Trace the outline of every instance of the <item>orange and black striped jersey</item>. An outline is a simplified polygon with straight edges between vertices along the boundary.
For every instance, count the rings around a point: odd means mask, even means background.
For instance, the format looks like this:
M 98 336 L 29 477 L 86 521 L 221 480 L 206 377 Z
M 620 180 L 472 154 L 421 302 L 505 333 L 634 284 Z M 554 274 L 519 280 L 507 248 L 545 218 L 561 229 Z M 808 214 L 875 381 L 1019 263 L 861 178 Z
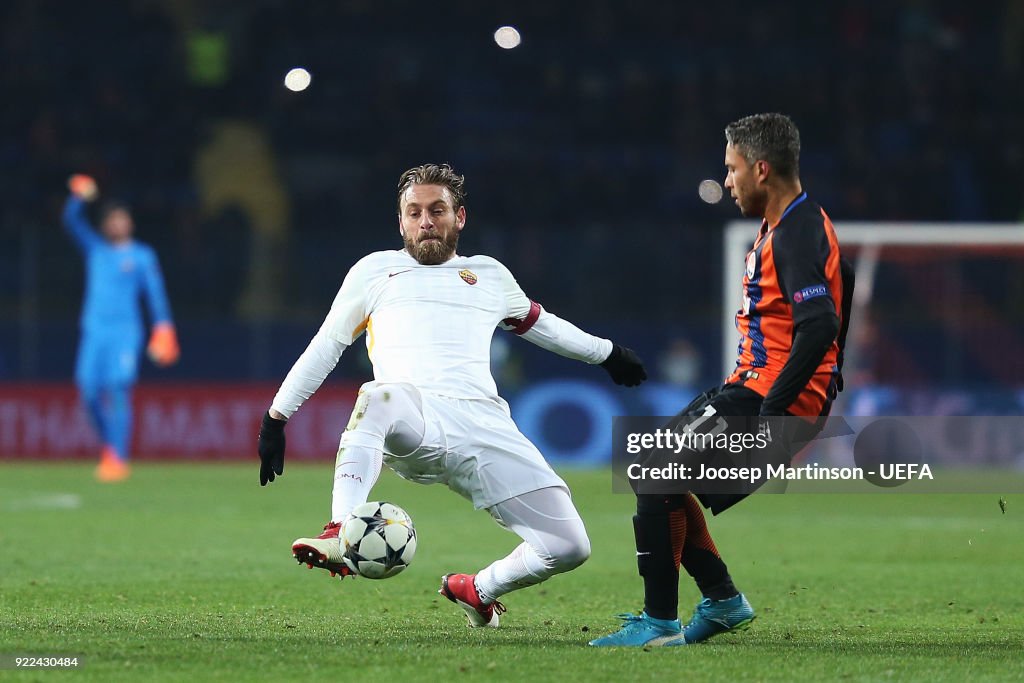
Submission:
M 763 222 L 753 247 L 747 255 L 743 286 L 744 295 L 742 305 L 735 318 L 740 337 L 736 367 L 725 383 L 739 383 L 765 397 L 789 358 L 796 326 L 802 322 L 821 315 L 842 316 L 843 287 L 840 270 L 840 250 L 833 226 L 825 211 L 803 193 L 789 205 L 775 226 Z M 790 414 L 809 417 L 821 414 L 832 382 L 838 373 L 837 361 L 838 345 L 834 340 L 808 383 L 787 410 Z

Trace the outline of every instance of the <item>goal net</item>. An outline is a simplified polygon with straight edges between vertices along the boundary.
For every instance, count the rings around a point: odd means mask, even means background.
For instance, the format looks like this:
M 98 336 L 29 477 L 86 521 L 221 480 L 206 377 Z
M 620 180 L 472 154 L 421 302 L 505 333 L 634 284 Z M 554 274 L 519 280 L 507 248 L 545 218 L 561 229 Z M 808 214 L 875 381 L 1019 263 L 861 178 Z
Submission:
M 1024 224 L 932 224 L 840 222 L 835 225 L 843 253 L 855 266 L 857 279 L 844 371 L 846 388 L 832 414 L 859 415 L 1004 415 L 1024 413 Z M 723 369 L 727 374 L 734 367 L 738 337 L 733 320 L 741 301 L 745 258 L 759 225 L 751 221 L 733 221 L 725 229 L 723 278 Z

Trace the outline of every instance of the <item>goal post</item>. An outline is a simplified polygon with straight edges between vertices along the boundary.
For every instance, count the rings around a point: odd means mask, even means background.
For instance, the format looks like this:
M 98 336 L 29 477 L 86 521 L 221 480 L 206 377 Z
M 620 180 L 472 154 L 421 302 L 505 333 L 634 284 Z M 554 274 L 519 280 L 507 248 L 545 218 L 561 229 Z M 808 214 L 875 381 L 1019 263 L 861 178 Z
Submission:
M 1024 223 L 919 223 L 887 222 L 840 222 L 833 223 L 841 246 L 849 248 L 847 253 L 856 270 L 857 280 L 852 323 L 857 324 L 857 309 L 870 305 L 879 261 L 887 247 L 948 249 L 958 253 L 981 249 L 997 250 L 1001 248 L 1024 254 Z M 739 220 L 729 222 L 724 229 L 723 262 L 722 366 L 724 378 L 735 368 L 738 338 L 734 323 L 734 317 L 742 302 L 742 281 L 745 269 L 745 260 L 760 226 L 758 221 Z

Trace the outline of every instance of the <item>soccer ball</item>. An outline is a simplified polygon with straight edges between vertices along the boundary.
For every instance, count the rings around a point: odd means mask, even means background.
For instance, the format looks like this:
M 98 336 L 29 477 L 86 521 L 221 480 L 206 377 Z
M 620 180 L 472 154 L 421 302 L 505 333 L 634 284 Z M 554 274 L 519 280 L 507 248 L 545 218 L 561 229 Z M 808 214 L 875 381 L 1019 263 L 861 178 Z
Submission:
M 339 536 L 346 565 L 360 576 L 371 579 L 389 578 L 403 571 L 413 559 L 417 545 L 417 535 L 410 517 L 402 508 L 387 502 L 367 502 L 355 507 L 342 524 Z

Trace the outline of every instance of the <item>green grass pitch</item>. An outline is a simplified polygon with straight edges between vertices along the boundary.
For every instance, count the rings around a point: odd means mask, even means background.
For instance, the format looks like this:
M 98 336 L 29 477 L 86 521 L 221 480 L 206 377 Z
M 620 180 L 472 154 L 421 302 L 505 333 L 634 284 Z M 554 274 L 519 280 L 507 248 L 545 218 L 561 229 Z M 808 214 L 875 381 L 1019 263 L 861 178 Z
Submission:
M 280 480 L 261 490 L 256 462 L 241 465 L 138 465 L 129 483 L 102 486 L 91 481 L 91 465 L 5 464 L 0 470 L 0 654 L 79 654 L 84 664 L 75 674 L 0 670 L 0 679 L 49 681 L 65 675 L 81 681 L 145 680 L 302 681 L 516 681 L 971 680 L 1020 680 L 1024 674 L 1024 499 L 1010 495 L 1004 515 L 997 495 L 758 495 L 709 523 L 734 577 L 759 614 L 749 631 L 723 635 L 702 646 L 651 650 L 589 649 L 585 642 L 617 627 L 613 614 L 640 607 L 642 592 L 635 566 L 630 496 L 612 494 L 610 472 L 565 471 L 593 540 L 593 557 L 582 568 L 540 586 L 508 595 L 502 629 L 467 629 L 462 611 L 436 594 L 441 573 L 476 570 L 512 549 L 518 540 L 444 487 L 422 487 L 385 474 L 371 497 L 398 503 L 411 513 L 419 531 L 419 554 L 406 573 L 385 581 L 330 579 L 325 572 L 297 566 L 289 554 L 293 537 L 318 533 L 330 510 L 331 465 L 289 466 Z M 698 597 L 687 578 L 682 589 L 684 617 Z

